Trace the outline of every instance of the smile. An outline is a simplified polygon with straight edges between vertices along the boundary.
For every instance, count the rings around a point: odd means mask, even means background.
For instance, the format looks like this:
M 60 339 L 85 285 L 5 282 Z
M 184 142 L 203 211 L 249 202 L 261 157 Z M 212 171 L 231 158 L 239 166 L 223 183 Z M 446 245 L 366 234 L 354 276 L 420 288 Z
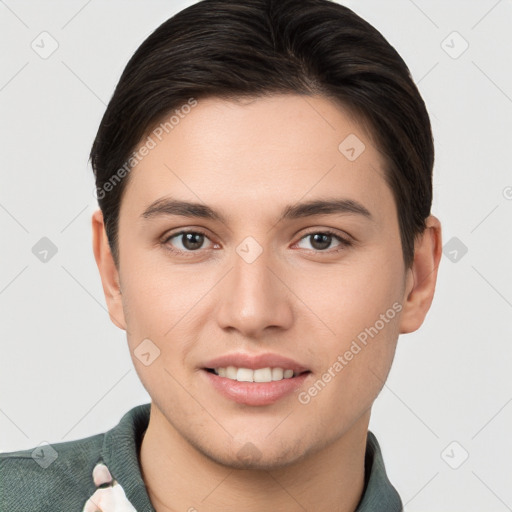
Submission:
M 279 367 L 269 367 L 254 369 L 231 366 L 207 369 L 207 370 L 216 374 L 216 375 L 241 382 L 249 382 L 264 383 L 276 381 L 279 381 L 297 376 L 292 369 L 286 369 Z

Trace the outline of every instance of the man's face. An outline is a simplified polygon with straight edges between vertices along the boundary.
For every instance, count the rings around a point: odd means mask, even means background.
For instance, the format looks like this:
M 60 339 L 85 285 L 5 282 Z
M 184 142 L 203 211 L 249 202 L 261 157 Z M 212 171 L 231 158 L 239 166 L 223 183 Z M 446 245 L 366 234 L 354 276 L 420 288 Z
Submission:
M 137 371 L 170 434 L 185 441 L 215 461 L 238 467 L 282 467 L 330 445 L 354 428 L 366 432 L 370 409 L 390 369 L 400 328 L 400 308 L 407 295 L 408 275 L 404 267 L 396 208 L 391 190 L 384 180 L 383 159 L 359 124 L 327 98 L 286 95 L 235 103 L 214 99 L 202 100 L 171 130 L 151 134 L 156 144 L 132 171 L 122 200 L 119 223 L 120 279 L 123 315 L 131 353 Z M 271 383 L 240 382 L 212 373 L 216 358 L 225 357 L 218 367 L 295 368 L 303 374 Z M 142 215 L 155 201 L 167 199 L 198 203 L 217 212 L 222 220 L 189 215 L 167 214 Z M 314 200 L 350 201 L 355 208 L 281 217 L 286 210 Z M 228 370 L 230 377 L 268 379 L 269 374 L 279 379 L 281 370 L 253 372 Z M 146 367 L 133 353 L 145 339 L 146 360 L 160 355 Z M 289 360 L 255 359 L 262 355 Z M 356 210 L 360 204 L 370 215 Z

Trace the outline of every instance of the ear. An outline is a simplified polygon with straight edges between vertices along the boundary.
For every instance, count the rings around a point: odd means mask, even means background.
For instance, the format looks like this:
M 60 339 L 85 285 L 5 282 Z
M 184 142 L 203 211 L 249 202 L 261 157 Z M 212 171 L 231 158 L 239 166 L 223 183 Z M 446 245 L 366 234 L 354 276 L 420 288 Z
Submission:
M 115 265 L 104 226 L 103 216 L 101 210 L 96 210 L 92 216 L 92 227 L 93 249 L 94 255 L 100 274 L 104 293 L 111 321 L 121 329 L 126 330 L 126 324 L 122 302 L 122 298 L 118 270 Z
M 416 239 L 413 266 L 407 271 L 406 288 L 403 301 L 403 309 L 400 321 L 400 334 L 409 333 L 415 331 L 421 326 L 432 303 L 437 279 L 438 268 L 442 253 L 442 238 L 440 221 L 435 217 L 431 215 L 426 219 L 426 230 Z

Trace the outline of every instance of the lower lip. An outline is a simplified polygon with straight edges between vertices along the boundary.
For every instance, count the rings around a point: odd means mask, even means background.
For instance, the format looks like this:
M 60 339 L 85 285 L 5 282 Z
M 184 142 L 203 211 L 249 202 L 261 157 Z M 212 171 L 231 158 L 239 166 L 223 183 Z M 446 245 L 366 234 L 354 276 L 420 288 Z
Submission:
M 304 373 L 295 377 L 265 383 L 241 382 L 216 375 L 203 369 L 202 372 L 217 391 L 226 397 L 238 403 L 253 406 L 259 406 L 270 405 L 287 396 L 299 389 L 310 374 L 310 372 Z

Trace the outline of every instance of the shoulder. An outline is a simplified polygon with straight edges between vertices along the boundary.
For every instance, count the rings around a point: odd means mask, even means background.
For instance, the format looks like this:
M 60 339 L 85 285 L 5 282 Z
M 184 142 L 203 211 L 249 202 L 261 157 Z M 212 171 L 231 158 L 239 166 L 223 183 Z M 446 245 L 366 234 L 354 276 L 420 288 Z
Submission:
M 82 510 L 85 502 L 94 493 L 95 487 L 91 476 L 95 465 L 100 457 L 105 434 L 103 433 L 77 440 L 52 444 L 43 444 L 33 448 L 19 451 L 0 453 L 0 510 L 12 512 L 41 512 L 51 510 Z
M 115 497 L 116 510 L 135 510 L 127 501 L 132 499 L 138 510 L 152 510 L 138 462 L 138 452 L 143 434 L 148 425 L 150 413 L 150 404 L 142 404 L 126 412 L 117 425 L 105 432 L 77 440 L 50 444 L 44 444 L 25 450 L 0 453 L 0 512 L 52 512 L 56 510 L 67 512 L 89 510 L 91 505 L 86 505 L 90 500 L 106 487 L 113 487 L 106 493 L 111 502 Z

